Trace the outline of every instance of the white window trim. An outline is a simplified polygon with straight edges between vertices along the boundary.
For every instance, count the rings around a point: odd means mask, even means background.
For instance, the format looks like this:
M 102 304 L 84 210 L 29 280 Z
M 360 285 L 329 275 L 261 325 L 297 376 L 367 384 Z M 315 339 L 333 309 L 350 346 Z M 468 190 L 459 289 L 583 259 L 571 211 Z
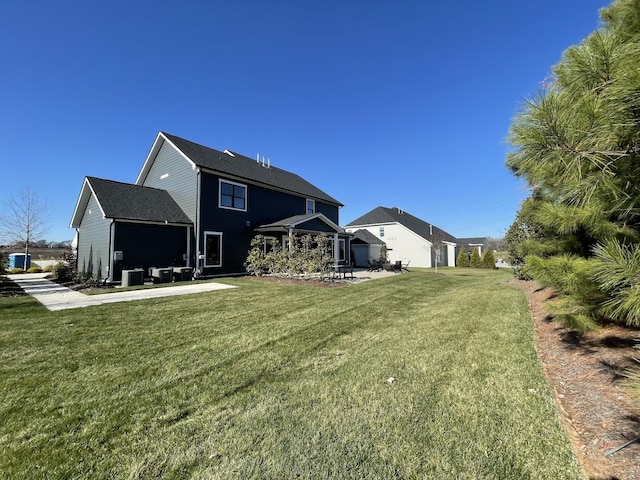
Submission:
M 244 184 L 221 178 L 219 179 L 218 200 L 218 208 L 236 211 L 242 211 L 246 212 L 248 204 L 248 188 L 246 184 Z M 236 207 L 223 206 L 221 201 L 222 193 L 222 184 L 225 183 L 232 185 L 243 187 L 245 191 L 245 195 L 244 200 L 245 200 L 243 209 L 235 208 Z
M 307 198 L 305 201 L 305 213 L 307 214 L 315 214 L 316 212 L 316 207 L 315 200 Z M 309 202 L 311 202 L 313 211 L 310 213 L 309 212 L 308 210 Z
M 267 251 L 267 247 L 269 243 L 270 242 L 274 242 L 278 241 L 277 237 L 273 236 L 264 236 L 263 239 L 263 253 L 265 254 L 269 253 Z
M 223 251 L 223 232 L 211 231 L 204 231 L 204 245 L 205 249 L 204 256 L 204 263 L 205 261 L 204 267 L 222 267 Z M 207 257 L 208 257 L 206 249 L 207 247 L 207 236 L 216 236 L 216 235 L 220 237 L 220 254 L 219 256 L 220 260 L 220 264 L 207 264 Z
M 338 261 L 346 261 L 346 243 L 345 239 L 339 237 L 338 242 L 338 252 L 337 250 L 338 256 Z M 331 247 L 332 253 L 334 250 L 335 241 L 332 237 L 331 242 Z

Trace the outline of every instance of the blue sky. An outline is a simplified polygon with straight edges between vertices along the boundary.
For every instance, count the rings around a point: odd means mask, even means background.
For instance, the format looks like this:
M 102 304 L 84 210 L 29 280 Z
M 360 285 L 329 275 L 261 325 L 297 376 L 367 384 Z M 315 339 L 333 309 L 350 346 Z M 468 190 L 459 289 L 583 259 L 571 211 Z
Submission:
M 367 0 L 283 1 L 114 1 L 108 2 L 24 0 L 4 3 L 0 24 L 0 162 L 3 179 L 0 197 L 3 205 L 23 187 L 36 188 L 54 211 L 46 240 L 70 240 L 75 232 L 68 227 L 85 175 L 133 183 L 157 134 L 161 130 L 219 150 L 230 149 L 254 158 L 258 153 L 271 159 L 272 165 L 297 173 L 342 202 L 340 221 L 342 226 L 378 206 L 398 207 L 459 237 L 504 235 L 528 190 L 504 167 L 508 126 L 526 98 L 533 96 L 567 47 L 578 43 L 599 26 L 598 10 L 611 2 L 604 0 L 499 0 L 488 2 L 461 0 L 456 2 Z

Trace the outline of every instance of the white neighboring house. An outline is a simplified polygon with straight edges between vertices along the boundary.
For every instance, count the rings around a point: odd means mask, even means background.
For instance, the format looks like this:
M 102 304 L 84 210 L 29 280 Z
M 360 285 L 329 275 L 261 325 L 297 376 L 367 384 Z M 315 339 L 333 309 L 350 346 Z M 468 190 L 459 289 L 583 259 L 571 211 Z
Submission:
M 435 267 L 437 253 L 434 245 L 441 244 L 438 266 L 455 266 L 458 240 L 453 236 L 441 229 L 418 218 L 398 208 L 388 208 L 379 206 L 364 215 L 349 223 L 344 227 L 347 232 L 352 233 L 360 229 L 366 230 L 384 242 L 387 246 L 388 260 L 392 263 L 400 261 L 404 264 L 410 261 L 410 266 L 428 268 Z

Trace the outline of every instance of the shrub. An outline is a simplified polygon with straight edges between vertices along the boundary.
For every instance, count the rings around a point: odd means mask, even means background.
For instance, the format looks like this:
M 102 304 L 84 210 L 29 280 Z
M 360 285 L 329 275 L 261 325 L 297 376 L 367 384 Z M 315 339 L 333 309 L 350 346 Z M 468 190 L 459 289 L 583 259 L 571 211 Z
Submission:
M 473 268 L 481 268 L 482 266 L 482 261 L 481 259 L 477 248 L 473 248 L 472 251 L 470 261 L 470 267 Z
M 60 262 L 53 266 L 52 271 L 53 276 L 55 280 L 62 283 L 69 282 L 73 280 L 73 270 L 71 266 L 64 262 Z
M 21 268 L 12 268 L 9 272 L 9 274 L 20 274 L 24 272 L 25 271 Z
M 461 267 L 468 267 L 470 266 L 469 257 L 466 251 L 464 246 L 461 246 L 457 258 L 456 262 L 456 266 Z
M 41 268 L 37 266 L 32 266 L 34 267 L 30 267 L 27 271 L 27 273 L 42 273 L 42 268 Z
M 47 266 L 42 269 L 43 272 L 53 272 L 53 269 L 54 267 L 50 265 Z
M 268 243 L 269 251 L 265 253 L 266 241 L 264 236 L 258 235 L 252 239 L 246 262 L 246 271 L 259 277 L 263 274 L 285 275 L 312 275 L 319 274 L 323 278 L 327 273 L 327 267 L 333 260 L 330 250 L 330 238 L 325 234 L 315 235 L 308 234 L 301 236 L 292 236 L 286 248 L 282 248 L 277 239 Z
M 488 269 L 496 269 L 495 265 L 496 263 L 494 254 L 493 250 L 489 249 L 488 248 L 482 258 L 482 267 Z

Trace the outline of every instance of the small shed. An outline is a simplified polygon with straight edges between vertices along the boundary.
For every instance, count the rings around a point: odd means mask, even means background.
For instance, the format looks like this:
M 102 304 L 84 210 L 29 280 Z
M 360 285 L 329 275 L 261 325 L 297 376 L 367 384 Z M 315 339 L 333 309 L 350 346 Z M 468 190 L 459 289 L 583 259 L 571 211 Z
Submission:
M 26 270 L 30 268 L 31 264 L 31 255 L 25 255 L 25 253 L 13 253 L 8 255 L 9 261 L 9 270 L 17 268 Z M 26 267 L 25 264 L 25 256 L 26 258 Z

